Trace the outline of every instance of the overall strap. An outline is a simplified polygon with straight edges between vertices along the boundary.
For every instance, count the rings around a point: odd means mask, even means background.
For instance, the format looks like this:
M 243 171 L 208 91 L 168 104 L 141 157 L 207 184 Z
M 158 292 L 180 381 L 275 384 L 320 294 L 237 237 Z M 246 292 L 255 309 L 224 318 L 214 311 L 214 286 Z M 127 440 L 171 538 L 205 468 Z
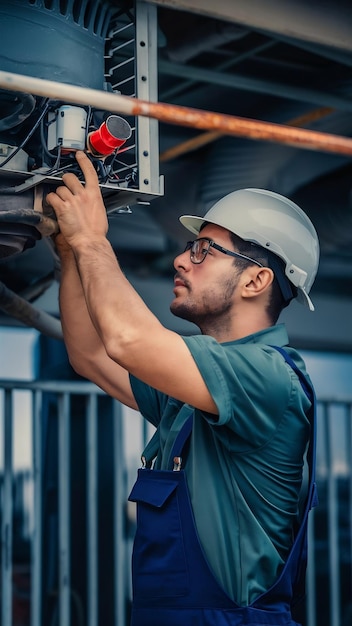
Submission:
M 314 390 L 312 386 L 309 382 L 307 378 L 289 355 L 282 347 L 276 346 L 270 346 L 275 349 L 282 354 L 285 360 L 291 367 L 295 372 L 299 378 L 302 387 L 307 396 L 313 404 L 314 398 Z
M 316 398 L 314 389 L 308 378 L 304 374 L 289 355 L 284 348 L 272 345 L 271 347 L 279 352 L 297 375 L 301 384 L 303 390 L 308 398 L 312 402 L 307 417 L 309 418 L 311 429 L 311 433 L 310 440 L 307 452 L 307 461 L 309 469 L 309 497 L 307 503 L 307 507 L 311 508 L 317 505 L 317 496 L 315 482 L 316 450 Z
M 141 457 L 142 463 L 144 468 L 150 469 L 154 460 L 158 453 L 160 444 L 159 435 L 159 429 L 157 428 L 152 437 L 146 446 Z
M 173 444 L 170 454 L 168 462 L 168 467 L 173 466 L 174 469 L 181 469 L 182 456 L 186 449 L 189 439 L 191 435 L 193 426 L 193 422 L 194 410 L 192 409 L 191 413 L 184 423 L 182 427 L 178 433 Z
M 192 431 L 194 410 L 192 409 L 190 414 L 186 419 L 182 427 L 178 433 L 172 446 L 167 466 L 170 469 L 180 469 L 181 465 L 182 456 L 185 451 Z M 146 446 L 141 457 L 143 466 L 145 468 L 150 469 L 154 460 L 158 454 L 160 445 L 159 429 L 157 429 Z M 179 459 L 179 467 L 175 468 L 175 458 Z
M 280 577 L 268 593 L 267 597 L 271 598 L 281 594 L 291 596 L 291 609 L 298 607 L 305 596 L 306 590 L 306 573 L 308 550 L 308 537 L 307 533 L 308 525 L 308 519 L 311 508 L 318 504 L 318 500 L 315 479 L 316 449 L 316 399 L 314 389 L 308 377 L 303 374 L 292 359 L 283 348 L 275 346 L 270 346 L 277 350 L 297 375 L 302 386 L 303 390 L 311 402 L 311 406 L 307 412 L 307 418 L 309 419 L 311 432 L 306 458 L 309 473 L 308 490 L 304 508 L 300 524 L 298 529 L 289 555 Z

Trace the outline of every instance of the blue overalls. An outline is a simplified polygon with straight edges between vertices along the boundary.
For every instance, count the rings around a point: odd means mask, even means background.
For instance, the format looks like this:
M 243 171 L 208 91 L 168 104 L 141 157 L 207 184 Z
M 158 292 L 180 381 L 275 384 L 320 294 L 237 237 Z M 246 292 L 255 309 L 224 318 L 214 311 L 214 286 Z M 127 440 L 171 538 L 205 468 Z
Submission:
M 278 579 L 269 590 L 256 599 L 251 605 L 243 607 L 237 604 L 228 596 L 218 583 L 210 569 L 199 541 L 194 520 L 184 471 L 180 469 L 181 459 L 192 430 L 192 415 L 186 422 L 176 438 L 170 458 L 174 464 L 174 470 L 150 470 L 153 458 L 147 458 L 146 468 L 138 469 L 138 477 L 129 497 L 131 501 L 137 502 L 137 526 L 132 559 L 133 600 L 131 626 L 257 626 L 261 625 L 284 626 L 297 626 L 291 615 L 292 598 L 304 593 L 304 583 L 307 555 L 307 522 L 309 510 L 316 504 L 315 471 L 315 402 L 314 390 L 284 349 L 276 347 L 297 374 L 304 390 L 312 402 L 309 416 L 311 425 L 311 437 L 307 457 L 309 469 L 309 485 L 306 506 L 298 532 L 286 563 Z

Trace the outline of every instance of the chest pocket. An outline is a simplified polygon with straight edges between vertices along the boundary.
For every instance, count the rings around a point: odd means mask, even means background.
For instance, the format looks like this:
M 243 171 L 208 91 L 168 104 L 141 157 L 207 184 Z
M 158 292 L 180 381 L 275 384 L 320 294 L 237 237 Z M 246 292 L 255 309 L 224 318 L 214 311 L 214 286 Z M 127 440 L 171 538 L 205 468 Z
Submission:
M 132 568 L 138 575 L 134 577 L 134 598 L 138 603 L 138 598 L 147 598 L 151 599 L 181 596 L 187 594 L 189 590 L 189 576 L 184 545 L 180 516 L 179 481 L 168 478 L 172 472 L 142 469 L 139 473 L 138 479 L 131 492 L 129 500 L 137 503 L 137 529 L 135 537 L 132 559 Z

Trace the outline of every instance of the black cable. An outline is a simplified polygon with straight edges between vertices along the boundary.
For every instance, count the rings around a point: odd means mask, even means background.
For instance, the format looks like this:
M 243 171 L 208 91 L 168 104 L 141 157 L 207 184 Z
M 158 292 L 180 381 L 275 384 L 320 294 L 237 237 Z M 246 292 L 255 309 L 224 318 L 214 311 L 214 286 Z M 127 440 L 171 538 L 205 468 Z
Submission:
M 29 133 L 27 135 L 20 145 L 1 163 L 0 164 L 0 168 L 2 168 L 21 150 L 32 136 L 46 113 L 49 107 L 49 101 L 47 100 L 43 110 L 36 122 Z

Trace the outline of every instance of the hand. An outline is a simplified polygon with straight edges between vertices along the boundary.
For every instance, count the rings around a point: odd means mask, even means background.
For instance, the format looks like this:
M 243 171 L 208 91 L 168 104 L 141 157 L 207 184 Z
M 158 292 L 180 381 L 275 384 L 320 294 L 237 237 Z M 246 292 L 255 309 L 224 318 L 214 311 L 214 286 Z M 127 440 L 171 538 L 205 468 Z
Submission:
M 98 182 L 98 177 L 90 160 L 84 152 L 78 151 L 75 156 L 83 174 L 86 185 L 83 185 L 74 173 L 65 173 L 62 178 L 64 185 L 58 187 L 55 192 L 48 193 L 46 200 L 55 211 L 61 233 L 69 246 L 73 248 L 78 245 L 88 241 L 105 238 L 108 230 L 108 222 L 106 212 Z

